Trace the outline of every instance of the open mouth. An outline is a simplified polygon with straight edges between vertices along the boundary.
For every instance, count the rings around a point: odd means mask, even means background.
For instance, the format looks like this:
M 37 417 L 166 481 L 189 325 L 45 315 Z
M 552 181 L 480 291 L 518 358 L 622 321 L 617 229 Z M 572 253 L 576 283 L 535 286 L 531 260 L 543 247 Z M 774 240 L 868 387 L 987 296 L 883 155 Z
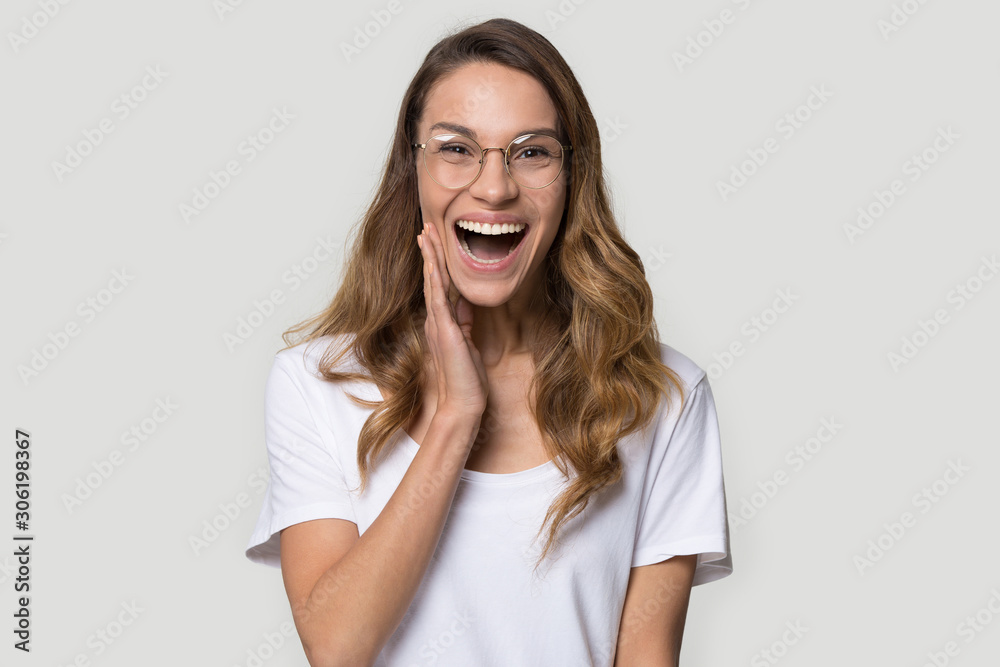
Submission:
M 476 262 L 484 264 L 492 264 L 500 262 L 514 252 L 526 234 L 527 225 L 522 223 L 512 224 L 484 224 L 459 219 L 455 224 L 457 238 L 464 251 Z

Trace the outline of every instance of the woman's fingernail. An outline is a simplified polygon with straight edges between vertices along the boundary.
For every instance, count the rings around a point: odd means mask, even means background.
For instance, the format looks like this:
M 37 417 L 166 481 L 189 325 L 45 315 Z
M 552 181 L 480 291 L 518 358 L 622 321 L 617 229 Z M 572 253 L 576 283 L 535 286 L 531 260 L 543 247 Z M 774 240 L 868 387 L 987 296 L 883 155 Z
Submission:
M 422 236 L 420 235 L 419 234 L 417 240 L 419 248 L 422 248 Z

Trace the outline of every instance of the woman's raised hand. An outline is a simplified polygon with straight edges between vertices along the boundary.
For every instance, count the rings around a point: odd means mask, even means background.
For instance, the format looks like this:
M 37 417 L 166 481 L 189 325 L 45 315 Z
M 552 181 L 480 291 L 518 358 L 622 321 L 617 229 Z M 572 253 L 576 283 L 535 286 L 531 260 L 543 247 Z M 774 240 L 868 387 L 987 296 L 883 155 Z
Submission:
M 452 286 L 445 260 L 445 252 L 435 225 L 425 225 L 423 232 L 418 236 L 423 262 L 424 291 L 426 306 L 425 335 L 432 360 L 437 388 L 437 411 L 450 410 L 456 415 L 480 418 L 485 410 L 489 388 L 486 372 L 481 357 L 472 340 L 473 307 L 456 289 L 457 298 L 453 303 L 450 296 Z

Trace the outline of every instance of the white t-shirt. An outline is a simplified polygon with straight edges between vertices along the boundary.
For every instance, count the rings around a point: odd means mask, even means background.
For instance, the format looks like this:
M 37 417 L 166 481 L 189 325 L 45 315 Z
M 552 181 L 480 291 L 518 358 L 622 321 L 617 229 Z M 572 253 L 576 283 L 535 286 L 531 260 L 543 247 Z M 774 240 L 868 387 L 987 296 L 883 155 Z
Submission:
M 547 533 L 533 540 L 548 507 L 566 482 L 552 462 L 509 475 L 464 470 L 440 540 L 412 604 L 374 664 L 382 667 L 563 665 L 611 667 L 630 568 L 659 562 L 676 555 L 699 554 L 693 585 L 714 581 L 732 573 L 720 441 L 713 395 L 703 369 L 671 347 L 661 343 L 661 359 L 682 378 L 687 399 L 679 412 L 676 399 L 666 416 L 662 399 L 655 419 L 644 430 L 618 442 L 624 477 L 618 485 L 594 495 L 585 511 L 570 521 L 561 533 L 561 546 L 532 573 Z M 372 410 L 353 404 L 345 392 L 370 400 L 383 399 L 374 382 L 330 383 L 318 377 L 317 363 L 331 337 L 278 352 L 265 387 L 265 437 L 271 473 L 261 512 L 245 553 L 251 561 L 279 567 L 280 530 L 296 523 L 322 518 L 340 518 L 356 523 L 360 535 L 372 524 L 400 482 L 419 445 L 400 428 L 395 437 L 390 455 L 374 469 L 364 495 L 349 491 L 360 484 L 355 452 L 361 427 Z M 352 358 L 339 367 L 362 370 Z

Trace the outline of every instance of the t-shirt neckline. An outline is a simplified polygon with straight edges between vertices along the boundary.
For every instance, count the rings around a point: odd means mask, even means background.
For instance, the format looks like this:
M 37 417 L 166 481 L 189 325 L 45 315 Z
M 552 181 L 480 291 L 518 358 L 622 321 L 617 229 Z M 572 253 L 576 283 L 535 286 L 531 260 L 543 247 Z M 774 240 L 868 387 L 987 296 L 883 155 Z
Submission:
M 542 464 L 525 470 L 509 473 L 490 473 L 463 468 L 461 479 L 465 481 L 483 484 L 516 485 L 556 476 L 561 474 L 554 461 L 550 460 Z M 421 446 L 404 430 L 400 427 L 401 443 L 414 457 Z
M 471 470 L 463 468 L 461 480 L 481 484 L 510 485 L 518 485 L 560 475 L 560 470 L 552 459 L 542 464 L 525 470 L 509 473 L 491 473 Z M 400 442 L 413 457 L 421 446 L 402 428 L 398 428 L 397 432 L 401 435 Z M 375 381 L 367 381 L 373 400 L 383 401 L 384 397 Z

